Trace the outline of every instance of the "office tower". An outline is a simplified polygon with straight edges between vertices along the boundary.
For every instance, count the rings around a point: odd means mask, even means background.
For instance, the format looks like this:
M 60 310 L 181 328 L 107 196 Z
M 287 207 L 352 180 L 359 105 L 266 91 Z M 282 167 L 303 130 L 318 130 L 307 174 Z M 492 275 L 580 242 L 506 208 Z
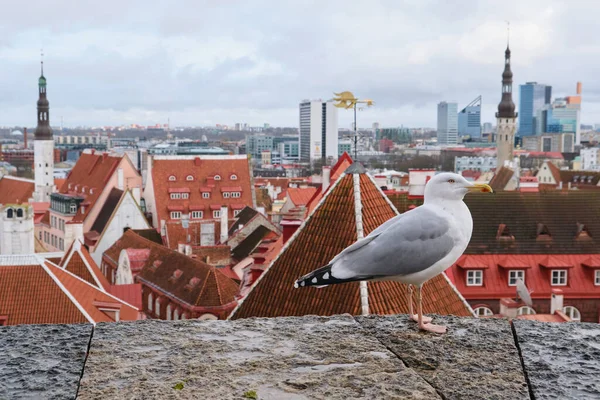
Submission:
M 334 105 L 332 100 L 324 102 L 320 100 L 304 100 L 299 104 L 300 128 L 300 161 L 305 162 L 310 162 L 316 159 L 331 157 L 338 158 L 338 110 Z
M 545 106 L 551 103 L 552 87 L 548 85 L 540 84 L 536 82 L 528 82 L 524 85 L 520 85 L 519 127 L 518 132 L 520 136 L 528 136 L 543 133 L 544 129 L 543 124 L 543 117 L 542 112 L 545 108 Z
M 441 102 L 438 104 L 437 125 L 437 134 L 438 144 L 443 145 L 453 145 L 457 144 L 458 134 L 458 128 L 457 103 L 451 102 Z
M 480 95 L 458 113 L 458 132 L 459 136 L 469 136 L 473 139 L 477 139 L 481 138 L 481 96 Z

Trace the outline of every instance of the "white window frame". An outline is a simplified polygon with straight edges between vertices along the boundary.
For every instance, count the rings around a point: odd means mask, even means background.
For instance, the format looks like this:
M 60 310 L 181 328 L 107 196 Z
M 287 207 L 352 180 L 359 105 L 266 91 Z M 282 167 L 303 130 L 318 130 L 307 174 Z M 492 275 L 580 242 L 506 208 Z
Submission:
M 576 322 L 580 322 L 581 320 L 581 314 L 579 310 L 576 307 L 572 306 L 565 306 L 562 311 L 573 321 Z
M 230 180 L 236 180 L 238 179 L 237 175 L 233 174 L 230 176 Z
M 557 269 L 551 271 L 551 286 L 567 286 L 568 280 L 568 271 L 563 269 Z
M 203 199 L 207 199 L 210 198 L 210 192 L 202 192 L 202 197 Z
M 170 214 L 171 219 L 181 219 L 181 215 L 182 215 L 181 211 L 172 211 Z
M 532 307 L 526 306 L 521 306 L 523 307 L 519 307 L 517 311 L 517 315 L 535 315 L 536 313 L 536 312 Z
M 600 286 L 600 269 L 596 269 L 595 272 L 595 284 L 596 286 Z
M 508 282 L 508 286 L 516 286 L 519 279 L 522 279 L 524 283 L 525 281 L 525 270 L 509 270 Z
M 202 219 L 203 217 L 203 211 L 191 211 L 191 219 Z
M 475 314 L 479 317 L 490 316 L 494 315 L 492 310 L 488 307 L 482 306 L 483 307 L 478 307 L 474 309 Z
M 224 192 L 222 193 L 223 197 L 224 198 L 229 198 L 230 196 L 230 192 Z
M 148 295 L 148 311 L 151 312 L 153 311 L 153 306 L 154 302 L 153 295 L 154 294 L 150 293 Z
M 189 199 L 189 193 L 181 193 L 181 198 L 184 199 Z
M 170 198 L 173 199 L 180 199 L 181 197 L 181 193 L 171 193 L 171 194 Z
M 214 178 L 214 180 L 219 181 L 221 180 L 221 176 L 219 175 L 215 175 Z
M 166 318 L 167 320 L 171 320 L 171 304 L 169 303 L 166 308 Z
M 71 214 L 75 214 L 77 211 L 77 205 L 75 204 L 71 204 L 70 207 L 70 212 Z
M 158 296 L 155 300 L 155 314 L 158 316 L 160 316 L 160 303 L 159 298 Z
M 213 218 L 220 218 L 221 216 L 221 210 L 213 210 Z
M 483 286 L 483 270 L 468 270 L 467 272 L 466 281 L 466 285 L 469 286 Z
M 233 213 L 234 217 L 238 215 L 241 211 L 242 210 L 234 210 Z
M 175 308 L 175 309 L 173 313 L 173 320 L 175 320 L 175 321 L 179 320 L 179 312 L 178 308 Z
M 241 197 L 241 193 L 239 192 L 232 192 L 231 195 L 232 198 L 239 198 Z
M 171 181 L 176 181 L 176 177 L 174 175 L 170 175 L 172 176 L 169 176 L 168 180 Z
M 186 177 L 186 181 L 193 181 L 194 179 L 195 178 L 191 175 L 189 175 Z

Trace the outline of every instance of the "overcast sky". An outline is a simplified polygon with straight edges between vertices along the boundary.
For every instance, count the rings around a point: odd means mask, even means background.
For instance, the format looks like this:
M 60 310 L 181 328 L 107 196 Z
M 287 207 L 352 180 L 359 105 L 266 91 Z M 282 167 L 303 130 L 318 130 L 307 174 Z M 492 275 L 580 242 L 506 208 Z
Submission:
M 518 106 L 518 84 L 533 80 L 553 85 L 553 97 L 574 94 L 576 81 L 583 81 L 582 123 L 600 122 L 600 84 L 597 79 L 600 48 L 597 37 L 600 3 L 553 1 L 431 1 L 427 0 L 387 1 L 256 1 L 99 1 L 4 1 L 0 18 L 0 126 L 35 125 L 40 52 L 43 46 L 52 126 L 59 125 L 61 115 L 65 126 L 165 123 L 170 117 L 172 126 L 247 123 L 253 125 L 298 126 L 298 102 L 307 98 L 330 98 L 333 91 L 352 90 L 357 97 L 374 99 L 377 106 L 359 113 L 358 125 L 366 127 L 378 120 L 383 126 L 436 127 L 436 104 L 442 100 L 459 102 L 459 109 L 481 94 L 484 102 L 482 122 L 491 121 L 500 96 L 504 51 L 506 44 L 506 20 L 510 20 L 515 99 Z M 350 127 L 350 111 L 340 111 L 340 127 Z

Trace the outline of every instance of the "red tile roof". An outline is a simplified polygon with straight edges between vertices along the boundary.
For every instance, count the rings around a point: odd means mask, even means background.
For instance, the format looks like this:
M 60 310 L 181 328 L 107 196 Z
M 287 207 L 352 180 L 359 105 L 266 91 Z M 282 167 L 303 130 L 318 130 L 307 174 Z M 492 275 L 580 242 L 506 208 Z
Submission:
M 192 306 L 211 307 L 216 307 L 225 305 L 235 301 L 235 296 L 238 290 L 238 285 L 223 274 L 216 268 L 148 240 L 138 235 L 131 230 L 127 230 L 119 240 L 104 253 L 103 260 L 110 259 L 118 261 L 118 256 L 123 249 L 150 249 L 150 254 L 143 267 L 136 279 L 143 284 L 151 286 L 157 290 L 176 298 Z M 197 278 L 199 283 L 191 288 L 187 286 L 192 278 Z M 171 279 L 177 269 L 182 272 L 177 279 Z M 154 267 L 156 261 L 160 261 L 160 267 Z
M 133 284 L 111 285 L 108 291 L 112 295 L 137 308 L 141 311 L 143 307 L 142 302 L 142 285 L 138 283 Z
M 331 188 L 331 184 L 337 181 L 342 174 L 353 162 L 352 158 L 348 154 L 347 152 L 344 152 L 342 156 L 338 159 L 335 165 L 331 168 L 330 175 L 330 186 L 326 189 L 325 193 Z M 324 194 L 322 190 L 317 190 L 307 205 L 308 212 L 312 212 L 317 205 L 321 200 Z
M 34 180 L 32 180 L 5 175 L 0 180 L 0 204 L 4 205 L 7 204 L 20 204 L 27 203 L 32 196 L 35 186 Z
M 489 184 L 495 192 L 504 191 L 505 188 L 514 174 L 514 171 L 510 168 L 503 166 L 497 171 L 489 183 Z
M 533 299 L 549 299 L 555 286 L 551 286 L 551 269 L 542 266 L 549 263 L 555 268 L 567 269 L 567 286 L 560 286 L 565 298 L 598 298 L 599 288 L 594 285 L 594 268 L 584 267 L 585 262 L 591 258 L 589 254 L 552 255 L 550 261 L 548 255 L 542 254 L 529 255 L 521 254 L 506 255 L 502 254 L 494 255 L 463 255 L 451 268 L 454 284 L 466 299 L 495 299 L 515 297 L 516 293 L 516 287 L 508 285 L 508 271 L 514 269 L 521 269 L 525 271 L 525 284 L 532 291 L 531 295 Z M 472 265 L 484 266 L 483 275 L 483 286 L 466 286 L 466 270 L 458 266 L 466 262 Z
M 83 214 L 81 210 L 73 217 L 72 222 L 82 222 L 89 214 L 95 203 L 100 196 L 102 191 L 122 160 L 122 157 L 110 156 L 106 154 L 96 153 L 92 154 L 83 152 L 68 176 L 65 182 L 59 190 L 60 194 L 74 195 L 85 198 L 84 203 L 88 203 Z M 84 186 L 86 189 L 84 194 L 83 190 Z M 89 192 L 93 189 L 93 193 Z
M 111 316 L 98 309 L 94 302 L 108 303 L 113 307 L 120 309 L 120 320 L 135 320 L 139 317 L 137 310 L 76 276 L 47 261 L 41 260 L 34 256 L 7 256 L 0 268 L 0 316 L 8 316 L 7 325 L 45 323 L 49 324 L 99 322 L 108 322 L 113 321 Z
M 105 291 L 109 290 L 110 284 L 98 267 L 86 248 L 77 238 L 72 244 L 61 261 L 60 266 L 89 283 Z
M 312 288 L 294 289 L 293 284 L 298 277 L 326 264 L 339 252 L 357 240 L 357 232 L 355 214 L 353 174 L 348 174 L 341 177 L 326 195 L 324 199 L 288 242 L 275 260 L 255 283 L 246 297 L 233 313 L 232 318 L 292 316 L 313 314 L 328 315 L 347 313 L 356 315 L 361 313 L 358 282 L 335 285 L 320 289 Z M 425 284 L 424 310 L 428 313 L 471 315 L 470 311 L 457 291 L 451 285 L 445 276 L 440 275 Z M 363 226 L 365 235 L 396 214 L 384 196 L 367 174 L 359 174 Z M 370 312 L 374 314 L 408 313 L 407 287 L 397 282 L 368 282 Z
M 288 188 L 286 195 L 296 207 L 302 206 L 306 206 L 311 199 L 317 191 L 318 189 L 314 187 L 308 187 L 304 188 Z
M 170 220 L 169 206 L 183 207 L 183 211 L 187 212 L 192 206 L 194 210 L 204 210 L 204 219 L 212 219 L 211 205 L 219 206 L 223 205 L 242 204 L 253 207 L 253 188 L 251 184 L 251 174 L 248 157 L 242 156 L 155 156 L 152 162 L 151 172 L 152 186 L 156 203 L 156 213 L 155 217 L 157 221 Z M 169 189 L 189 188 L 191 191 L 188 199 L 170 199 Z M 231 189 L 233 187 L 242 194 L 240 198 L 229 197 L 225 199 L 222 194 L 223 188 Z M 210 198 L 206 199 L 202 197 L 201 191 L 210 192 Z M 216 181 L 214 175 L 218 175 L 222 178 Z M 229 210 L 230 217 L 233 217 L 233 211 Z M 174 176 L 175 182 L 169 179 Z M 194 180 L 186 180 L 191 176 Z

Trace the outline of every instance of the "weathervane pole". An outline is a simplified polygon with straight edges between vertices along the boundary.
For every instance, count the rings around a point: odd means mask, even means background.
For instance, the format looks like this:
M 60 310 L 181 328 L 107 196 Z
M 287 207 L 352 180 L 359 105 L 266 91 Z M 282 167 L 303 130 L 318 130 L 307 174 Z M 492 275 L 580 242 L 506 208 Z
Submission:
M 357 110 L 357 104 L 362 103 L 366 104 L 368 108 L 373 105 L 375 101 L 368 99 L 360 100 L 354 96 L 350 91 L 346 91 L 339 93 L 334 93 L 335 97 L 332 99 L 337 102 L 334 105 L 339 108 L 343 108 L 348 109 L 353 108 L 354 116 L 354 134 L 353 138 L 354 144 L 354 160 L 357 161 L 358 157 L 358 143 L 357 118 L 356 114 Z

